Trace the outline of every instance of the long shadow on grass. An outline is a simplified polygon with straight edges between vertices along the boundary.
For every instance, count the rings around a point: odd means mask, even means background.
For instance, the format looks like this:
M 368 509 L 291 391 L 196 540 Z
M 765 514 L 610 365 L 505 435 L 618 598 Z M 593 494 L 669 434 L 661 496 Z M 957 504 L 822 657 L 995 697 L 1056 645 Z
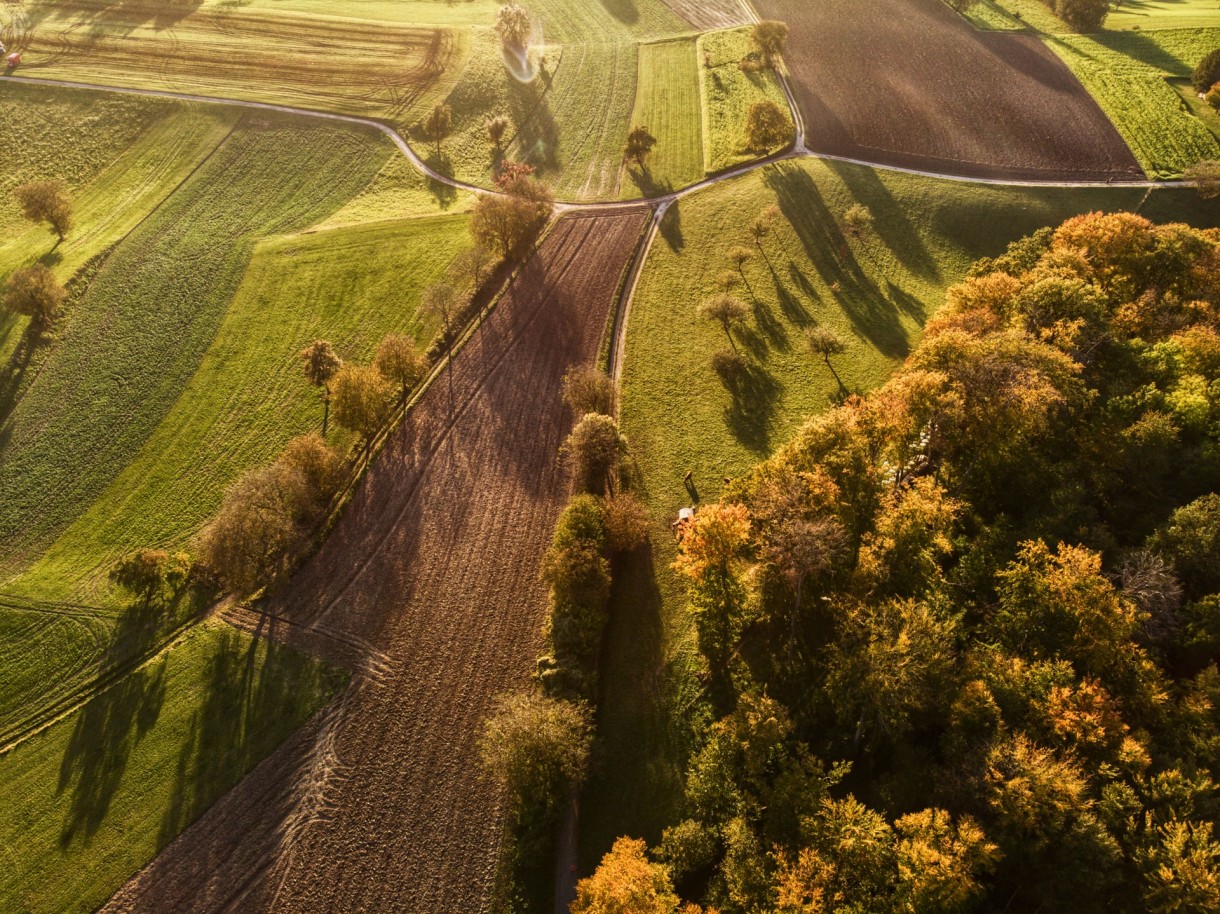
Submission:
M 180 592 L 135 600 L 119 617 L 98 672 L 104 684 L 109 677 L 117 677 L 81 709 L 61 764 L 57 793 L 71 790 L 71 801 L 59 841 L 66 847 L 80 836 L 87 840 L 100 828 L 125 772 L 130 753 L 157 721 L 164 700 L 167 657 L 128 672 L 124 669 L 155 649 L 193 610 L 191 594 Z
M 729 352 L 722 352 L 713 357 L 713 367 L 730 395 L 732 401 L 725 411 L 725 422 L 730 431 L 739 442 L 756 454 L 765 455 L 771 451 L 771 432 L 778 403 L 782 389 L 781 385 L 758 361 Z
M 553 114 L 550 110 L 547 96 L 554 77 L 554 72 L 549 77 L 541 75 L 529 83 L 521 83 L 506 74 L 511 120 L 518 128 L 513 142 L 517 145 L 519 159 L 534 166 L 540 175 L 559 168 L 560 130 Z
M 909 339 L 892 304 L 862 269 L 838 223 L 809 173 L 799 166 L 782 163 L 765 171 L 764 180 L 775 193 L 781 211 L 796 233 L 808 257 L 824 283 L 837 291 L 837 302 L 858 332 L 887 357 L 903 357 L 910 351 Z
M 681 220 L 680 201 L 675 201 L 666 211 L 660 222 L 659 232 L 673 252 L 679 253 L 684 249 L 685 243 Z

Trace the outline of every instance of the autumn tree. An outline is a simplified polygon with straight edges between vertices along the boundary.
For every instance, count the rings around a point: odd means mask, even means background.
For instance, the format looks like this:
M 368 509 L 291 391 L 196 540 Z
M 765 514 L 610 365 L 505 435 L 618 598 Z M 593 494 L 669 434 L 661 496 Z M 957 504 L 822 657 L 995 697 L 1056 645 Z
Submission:
M 486 127 L 488 138 L 496 150 L 500 150 L 505 136 L 510 126 L 510 121 L 505 115 L 498 115 L 487 120 Z
M 1136 852 L 1136 860 L 1144 878 L 1143 909 L 1151 914 L 1172 914 L 1220 910 L 1220 843 L 1213 838 L 1213 822 L 1172 821 L 1158 827 L 1147 843 Z
M 436 152 L 439 157 L 441 150 L 441 143 L 448 135 L 452 126 L 452 107 L 445 103 L 437 103 L 431 110 L 425 120 L 423 127 L 425 135 L 432 139 L 436 146 Z
M 1053 7 L 1057 15 L 1062 19 L 1074 30 L 1080 32 L 1093 32 L 1101 29 L 1109 11 L 1109 0 L 1053 0 Z
M 608 415 L 612 412 L 614 393 L 614 382 L 606 373 L 592 366 L 574 366 L 565 373 L 562 383 L 562 399 L 578 419 L 589 413 Z
M 191 558 L 184 552 L 171 553 L 158 549 L 140 549 L 122 558 L 109 572 L 109 581 L 146 603 L 151 602 L 165 587 L 178 591 L 186 582 L 191 568 Z
M 903 816 L 894 823 L 897 839 L 895 850 L 897 870 L 896 910 L 910 912 L 937 912 L 944 914 L 969 911 L 985 891 L 984 880 L 994 869 L 1001 855 L 998 846 L 989 840 L 977 822 L 966 815 L 955 822 L 947 811 L 931 808 Z
M 613 478 L 620 461 L 627 451 L 627 443 L 614 419 L 608 416 L 589 412 L 579 421 L 562 446 L 562 453 L 572 465 L 577 484 L 582 490 L 599 494 L 614 488 Z
M 479 749 L 484 768 L 506 788 L 513 825 L 527 836 L 545 834 L 561 813 L 570 789 L 583 780 L 587 770 L 592 731 L 590 713 L 582 706 L 530 692 L 503 695 L 497 702 L 479 740 Z
M 66 186 L 61 180 L 31 182 L 20 185 L 14 189 L 13 193 L 22 210 L 23 217 L 34 223 L 46 222 L 61 243 L 74 226 L 73 205 Z
M 719 324 L 725 332 L 733 350 L 736 351 L 736 345 L 733 336 L 733 330 L 743 324 L 748 313 L 747 306 L 734 296 L 723 291 L 706 299 L 699 306 L 698 312 L 701 317 Z
M 793 142 L 794 128 L 788 113 L 772 100 L 761 100 L 753 103 L 748 110 L 744 131 L 744 143 L 748 150 L 768 153 L 773 149 L 785 147 Z
M 36 327 L 45 329 L 53 323 L 67 297 L 67 292 L 47 267 L 40 263 L 15 270 L 9 277 L 4 292 L 4 308 L 12 313 L 29 316 Z
M 373 363 L 374 367 L 384 379 L 399 388 L 399 403 L 405 403 L 409 392 L 425 375 L 427 368 L 427 360 L 419 350 L 413 337 L 402 334 L 391 334 L 384 337 L 378 345 L 375 354 Z
M 646 854 L 646 845 L 642 840 L 619 837 L 592 875 L 577 883 L 576 898 L 571 907 L 572 914 L 674 914 L 678 910 L 679 900 L 672 887 L 668 870 L 663 864 L 650 862 Z
M 633 162 L 642 169 L 647 158 L 657 143 L 657 139 L 651 135 L 645 126 L 634 126 L 628 135 L 624 152 L 624 161 Z
M 629 552 L 643 545 L 648 539 L 650 524 L 649 511 L 640 499 L 630 492 L 620 492 L 605 498 L 603 505 L 604 524 L 606 530 L 607 544 L 613 552 Z
M 789 27 L 783 22 L 771 20 L 764 20 L 754 25 L 751 34 L 752 43 L 761 56 L 765 67 L 774 68 L 778 59 L 784 52 L 789 33 Z
M 872 213 L 867 207 L 857 202 L 846 210 L 843 217 L 843 223 L 849 233 L 858 240 L 871 230 L 873 223 Z
M 811 354 L 822 359 L 842 388 L 842 382 L 831 363 L 831 358 L 845 352 L 847 347 L 843 339 L 833 330 L 822 325 L 816 325 L 807 330 L 805 334 L 806 346 Z
M 304 374 L 309 384 L 321 389 L 324 408 L 324 416 L 322 426 L 322 435 L 325 436 L 327 432 L 331 395 L 331 381 L 342 367 L 342 362 L 329 341 L 318 339 L 300 351 Z
M 389 419 L 394 402 L 393 387 L 375 367 L 357 365 L 344 365 L 333 378 L 333 401 L 336 420 L 340 425 L 359 435 L 366 448 L 371 447 L 372 440 Z
M 500 193 L 481 195 L 475 205 L 470 222 L 470 230 L 476 242 L 507 259 L 521 258 L 529 251 L 552 214 L 553 196 L 548 186 L 532 177 L 532 167 L 505 167 L 495 182 Z
M 735 647 L 744 620 L 745 588 L 741 579 L 743 565 L 748 555 L 751 529 L 750 515 L 745 506 L 738 504 L 713 504 L 701 507 L 683 532 L 674 568 L 687 579 L 701 650 L 716 670 L 724 670 Z
M 505 49 L 518 53 L 523 53 L 529 42 L 532 26 L 530 14 L 524 7 L 514 2 L 509 2 L 501 6 L 497 14 L 495 30 Z

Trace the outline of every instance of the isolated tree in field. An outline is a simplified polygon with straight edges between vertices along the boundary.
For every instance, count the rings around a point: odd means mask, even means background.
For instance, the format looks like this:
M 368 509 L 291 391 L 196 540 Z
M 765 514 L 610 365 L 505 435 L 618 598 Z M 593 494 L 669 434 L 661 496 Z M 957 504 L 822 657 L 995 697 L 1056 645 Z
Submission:
M 620 460 L 627 453 L 627 443 L 614 419 L 606 415 L 589 413 L 580 420 L 564 442 L 561 452 L 570 462 L 579 487 L 583 490 L 595 494 L 601 494 L 613 487 L 612 478 Z
M 783 22 L 771 20 L 764 20 L 755 25 L 751 34 L 752 43 L 761 56 L 765 67 L 774 68 L 777 60 L 784 52 L 789 32 L 788 26 Z
M 30 317 L 35 327 L 45 329 L 53 322 L 67 296 L 67 292 L 47 267 L 40 263 L 13 271 L 5 287 L 4 308 L 10 312 Z
M 806 345 L 813 356 L 822 358 L 827 367 L 842 387 L 842 382 L 830 361 L 833 356 L 839 355 L 846 351 L 846 344 L 840 336 L 829 328 L 822 326 L 816 326 L 809 329 L 806 333 Z
M 190 569 L 190 558 L 184 553 L 177 553 L 172 556 L 164 550 L 152 549 L 141 549 L 124 557 L 109 572 L 110 581 L 146 603 L 150 602 L 166 586 L 176 589 L 184 584 Z
M 873 223 L 873 218 L 870 210 L 862 204 L 856 203 L 847 209 L 843 216 L 843 223 L 848 232 L 857 239 L 861 238 L 871 230 Z
M 66 186 L 61 180 L 31 182 L 16 187 L 13 193 L 21 208 L 24 217 L 33 223 L 46 222 L 61 242 L 74 225 L 73 205 Z
M 744 271 L 745 265 L 753 258 L 754 254 L 748 247 L 742 246 L 735 246 L 726 251 L 726 257 L 736 270 L 742 282 L 748 283 Z
M 447 103 L 437 103 L 428 115 L 424 124 L 424 132 L 436 145 L 436 151 L 439 156 L 443 139 L 448 136 L 452 126 L 452 109 Z
M 377 347 L 373 364 L 377 371 L 389 382 L 399 388 L 399 403 L 405 403 L 410 389 L 422 379 L 427 367 L 427 360 L 419 350 L 413 337 L 401 334 L 390 334 L 383 338 Z
M 744 140 L 747 150 L 766 152 L 785 146 L 793 141 L 794 129 L 787 112 L 774 102 L 769 100 L 761 100 L 752 104 L 747 113 L 744 135 Z
M 496 150 L 500 149 L 505 135 L 510 125 L 510 120 L 505 116 L 499 115 L 488 119 L 486 126 L 488 138 Z
M 506 50 L 523 53 L 528 44 L 532 27 L 530 14 L 525 8 L 513 2 L 502 5 L 498 12 L 495 30 Z
M 578 366 L 570 369 L 563 378 L 563 401 L 578 418 L 590 413 L 609 415 L 613 404 L 614 385 L 610 377 L 604 372 L 592 366 Z
M 624 154 L 625 161 L 634 162 L 638 167 L 643 168 L 647 158 L 657 143 L 657 139 L 643 126 L 636 126 L 630 132 L 627 139 Z
M 335 352 L 331 343 L 325 340 L 316 340 L 300 351 L 305 377 L 310 384 L 321 389 L 324 408 L 324 415 L 321 434 L 325 436 L 327 432 L 331 393 L 330 382 L 342 366 L 342 361 Z
M 571 914 L 676 914 L 679 904 L 679 899 L 672 887 L 668 868 L 663 864 L 651 862 L 646 853 L 646 845 L 643 840 L 620 837 L 614 843 L 610 852 L 605 855 L 594 873 L 576 884 L 576 897 L 571 906 Z
M 1076 31 L 1081 32 L 1093 32 L 1101 29 L 1108 13 L 1110 0 L 1053 0 L 1053 7 L 1057 15 Z
M 367 448 L 373 438 L 389 418 L 393 401 L 393 390 L 389 382 L 372 366 L 346 365 L 335 376 L 332 383 L 334 411 L 339 424 L 360 436 Z
M 1220 196 L 1220 161 L 1214 160 L 1203 160 L 1185 170 L 1185 178 L 1193 183 L 1199 195 L 1205 199 L 1210 199 Z
M 1205 93 L 1213 86 L 1220 81 L 1220 46 L 1206 54 L 1196 65 L 1192 73 L 1192 86 L 1197 93 Z
M 586 774 L 592 734 L 590 714 L 583 706 L 533 693 L 519 693 L 501 696 L 485 725 L 479 744 L 481 758 L 485 769 L 505 787 L 514 825 L 528 832 L 545 832 L 561 813 L 571 788 L 582 782 Z
M 745 304 L 729 293 L 719 293 L 704 300 L 700 305 L 698 311 L 699 315 L 708 320 L 714 321 L 720 324 L 728 339 L 734 352 L 736 352 L 736 346 L 732 331 L 745 321 L 748 310 Z

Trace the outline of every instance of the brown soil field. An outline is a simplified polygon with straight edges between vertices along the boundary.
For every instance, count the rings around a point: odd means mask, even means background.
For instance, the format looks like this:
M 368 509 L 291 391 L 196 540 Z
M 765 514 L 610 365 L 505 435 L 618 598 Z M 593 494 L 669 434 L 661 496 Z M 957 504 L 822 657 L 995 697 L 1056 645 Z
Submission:
M 639 243 L 649 212 L 638 208 L 601 216 L 573 214 L 561 219 L 488 317 L 387 443 L 323 547 L 270 604 L 258 625 L 266 634 L 317 648 L 355 665 L 355 675 L 341 699 L 264 762 L 111 899 L 106 912 L 396 912 L 472 914 L 490 909 L 503 821 L 497 789 L 479 774 L 476 740 L 495 695 L 525 683 L 540 643 L 546 596 L 537 568 L 570 485 L 557 451 L 572 422 L 560 399 L 561 378 L 571 365 L 594 361 L 621 276 Z
M 746 9 L 743 5 L 744 0 L 664 0 L 665 4 L 679 16 L 697 29 L 703 31 L 727 28 L 740 25 L 749 21 Z
M 791 31 L 785 60 L 806 124 L 806 147 L 816 152 L 863 159 L 873 162 L 971 177 L 1083 180 L 1139 179 L 1143 176 L 1131 152 L 1099 107 L 1061 61 L 1034 35 L 977 31 L 940 0 L 753 0 L 761 16 L 788 22 Z
M 107 5 L 87 0 L 56 0 L 26 7 L 14 20 L 13 46 L 23 50 L 22 72 L 26 75 L 264 101 L 363 116 L 396 117 L 430 100 L 447 67 L 460 63 L 454 35 L 444 30 L 406 27 L 380 22 L 240 10 L 236 8 L 151 4 L 144 0 Z

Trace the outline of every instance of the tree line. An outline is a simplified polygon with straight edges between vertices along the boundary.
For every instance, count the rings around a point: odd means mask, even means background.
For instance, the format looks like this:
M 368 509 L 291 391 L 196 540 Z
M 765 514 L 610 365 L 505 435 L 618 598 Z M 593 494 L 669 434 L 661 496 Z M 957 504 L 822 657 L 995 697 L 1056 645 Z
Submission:
M 688 588 L 690 615 L 703 663 L 703 700 L 686 722 L 701 734 L 686 764 L 682 812 L 653 845 L 624 837 L 580 889 L 574 912 L 796 912 L 1215 911 L 1220 902 L 1220 450 L 1220 234 L 1121 214 L 1080 216 L 1015 243 L 954 287 L 908 361 L 883 387 L 809 420 L 792 441 L 698 512 L 682 538 L 674 568 Z

